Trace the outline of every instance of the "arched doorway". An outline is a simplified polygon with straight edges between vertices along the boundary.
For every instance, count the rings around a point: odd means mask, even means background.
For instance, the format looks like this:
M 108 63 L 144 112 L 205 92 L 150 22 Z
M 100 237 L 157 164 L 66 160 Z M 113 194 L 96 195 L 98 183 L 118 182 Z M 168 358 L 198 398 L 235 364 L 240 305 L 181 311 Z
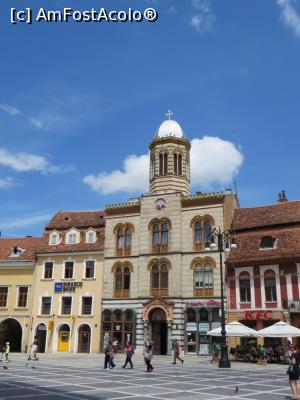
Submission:
M 58 332 L 58 351 L 67 352 L 69 351 L 70 337 L 70 328 L 68 324 L 64 324 L 60 326 Z
M 84 324 L 80 326 L 78 332 L 78 348 L 77 352 L 80 353 L 89 353 L 90 351 L 91 331 L 90 326 L 86 324 Z
M 10 342 L 10 351 L 15 352 L 19 352 L 21 351 L 22 343 L 22 328 L 19 322 L 16 320 L 12 318 L 8 318 L 0 323 L 0 344 L 1 348 L 6 342 Z
M 168 345 L 167 340 L 168 331 L 166 318 L 166 314 L 164 310 L 160 308 L 156 308 L 151 311 L 149 317 L 150 325 L 151 339 L 154 343 L 154 354 L 167 355 L 167 349 Z
M 37 340 L 38 352 L 40 353 L 44 353 L 45 351 L 46 346 L 47 328 L 45 324 L 43 323 L 41 323 L 36 327 L 35 336 Z

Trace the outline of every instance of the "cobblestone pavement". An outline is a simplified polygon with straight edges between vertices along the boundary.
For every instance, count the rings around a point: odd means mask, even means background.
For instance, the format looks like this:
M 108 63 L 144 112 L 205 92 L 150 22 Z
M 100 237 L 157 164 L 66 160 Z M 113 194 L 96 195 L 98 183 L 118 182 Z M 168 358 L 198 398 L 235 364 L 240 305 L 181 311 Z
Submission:
M 121 369 L 124 355 L 118 355 L 116 359 L 117 368 L 110 370 L 103 370 L 103 355 L 42 354 L 39 361 L 27 363 L 25 355 L 12 353 L 10 362 L 0 364 L 0 399 L 16 399 L 20 398 L 52 400 L 75 399 L 125 399 L 144 400 L 148 399 L 167 400 L 174 399 L 178 400 L 240 399 L 282 400 L 291 398 L 286 371 L 287 365 L 274 365 L 260 366 L 253 364 L 232 363 L 232 369 L 219 369 L 216 365 L 210 364 L 209 360 L 196 357 L 186 357 L 184 364 L 171 365 L 171 357 L 154 357 L 153 363 L 154 371 L 147 374 L 141 357 L 134 356 L 134 369 Z

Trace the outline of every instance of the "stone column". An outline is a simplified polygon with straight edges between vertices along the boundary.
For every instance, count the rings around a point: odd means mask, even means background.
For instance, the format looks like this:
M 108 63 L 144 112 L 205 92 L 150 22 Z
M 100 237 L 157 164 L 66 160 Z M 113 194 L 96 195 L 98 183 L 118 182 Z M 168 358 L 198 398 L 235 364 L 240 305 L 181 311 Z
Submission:
M 144 342 L 148 342 L 149 340 L 149 321 L 145 320 L 144 323 Z
M 171 347 L 172 342 L 171 344 L 172 336 L 172 321 L 170 320 L 168 321 L 167 322 L 167 326 L 168 330 L 167 335 L 167 355 L 171 355 L 171 354 L 172 345 Z

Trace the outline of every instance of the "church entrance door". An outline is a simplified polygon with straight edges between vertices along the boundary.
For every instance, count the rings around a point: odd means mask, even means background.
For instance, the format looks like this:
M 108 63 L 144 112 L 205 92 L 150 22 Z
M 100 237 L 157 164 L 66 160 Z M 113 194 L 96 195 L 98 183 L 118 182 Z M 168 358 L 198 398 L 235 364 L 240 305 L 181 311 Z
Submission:
M 167 340 L 168 330 L 167 326 L 166 315 L 164 311 L 160 308 L 157 308 L 152 311 L 150 315 L 151 339 L 154 343 L 154 354 L 165 355 L 167 354 Z

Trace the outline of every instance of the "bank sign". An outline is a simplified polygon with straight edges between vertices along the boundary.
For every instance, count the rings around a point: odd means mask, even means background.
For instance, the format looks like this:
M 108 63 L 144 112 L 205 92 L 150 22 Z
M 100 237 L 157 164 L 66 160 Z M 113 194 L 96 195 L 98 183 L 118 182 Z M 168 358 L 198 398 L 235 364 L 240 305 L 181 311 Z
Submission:
M 54 287 L 54 291 L 55 293 L 70 292 L 75 292 L 75 289 L 78 287 L 82 287 L 82 282 L 55 282 Z

